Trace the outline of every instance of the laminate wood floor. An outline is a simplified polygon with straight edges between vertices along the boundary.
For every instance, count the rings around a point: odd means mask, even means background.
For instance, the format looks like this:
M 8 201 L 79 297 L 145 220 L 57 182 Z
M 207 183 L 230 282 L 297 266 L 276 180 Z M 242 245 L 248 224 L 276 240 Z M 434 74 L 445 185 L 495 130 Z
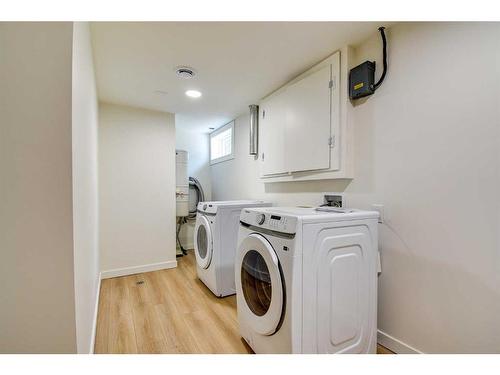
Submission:
M 95 346 L 94 353 L 238 353 L 242 354 L 253 353 L 251 349 L 239 335 L 236 311 L 236 296 L 217 298 L 211 292 L 197 277 L 194 253 L 190 250 L 187 256 L 178 259 L 178 267 L 174 269 L 164 270 L 102 280 L 100 295 Z M 376 351 L 381 354 L 393 353 L 380 345 Z

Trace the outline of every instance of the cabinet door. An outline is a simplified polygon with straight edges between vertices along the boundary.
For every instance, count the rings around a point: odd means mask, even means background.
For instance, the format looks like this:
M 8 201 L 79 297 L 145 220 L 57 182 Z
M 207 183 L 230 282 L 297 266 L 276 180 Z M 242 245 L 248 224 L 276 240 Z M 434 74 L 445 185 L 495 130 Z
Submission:
M 331 105 L 331 64 L 326 66 L 288 87 L 286 91 L 286 128 L 285 132 L 286 156 L 286 165 L 289 172 L 317 170 L 330 168 Z
M 285 138 L 284 140 L 286 115 L 285 110 L 286 95 L 282 94 L 273 96 L 262 102 L 260 106 L 260 110 L 259 137 L 262 141 L 261 147 L 262 169 L 262 175 L 265 176 L 279 174 L 287 172 L 285 164 Z

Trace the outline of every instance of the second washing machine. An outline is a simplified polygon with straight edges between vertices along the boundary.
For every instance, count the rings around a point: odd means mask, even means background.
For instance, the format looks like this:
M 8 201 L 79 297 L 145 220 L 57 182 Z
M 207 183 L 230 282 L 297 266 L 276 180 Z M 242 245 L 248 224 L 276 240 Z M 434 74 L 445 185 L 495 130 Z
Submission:
M 237 201 L 222 201 L 200 202 L 197 207 L 198 212 L 194 234 L 194 244 L 198 277 L 216 296 L 222 297 L 235 294 L 234 261 L 237 245 L 237 239 L 240 216 L 242 208 L 263 207 L 268 207 L 272 204 L 263 201 L 255 200 L 239 200 Z

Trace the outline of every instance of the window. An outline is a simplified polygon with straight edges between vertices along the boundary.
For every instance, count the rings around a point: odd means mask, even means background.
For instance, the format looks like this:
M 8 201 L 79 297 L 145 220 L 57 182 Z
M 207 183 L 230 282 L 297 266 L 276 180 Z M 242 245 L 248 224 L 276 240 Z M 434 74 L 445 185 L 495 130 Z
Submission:
M 213 164 L 232 159 L 234 158 L 234 121 L 229 123 L 216 130 L 210 134 L 210 164 Z

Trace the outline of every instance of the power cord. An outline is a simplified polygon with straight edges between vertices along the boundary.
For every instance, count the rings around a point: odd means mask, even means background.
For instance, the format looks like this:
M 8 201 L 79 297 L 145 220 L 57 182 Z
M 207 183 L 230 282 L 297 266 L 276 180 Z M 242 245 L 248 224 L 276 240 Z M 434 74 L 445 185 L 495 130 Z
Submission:
M 184 221 L 187 220 L 183 217 L 179 217 L 177 221 L 176 235 L 176 239 L 178 244 L 181 251 L 181 254 L 177 254 L 176 258 L 177 257 L 181 257 L 188 254 L 186 250 L 182 245 L 180 240 L 179 235 L 181 228 L 182 224 L 186 222 Z
M 379 29 L 383 43 L 383 72 L 380 78 L 373 88 L 375 90 L 381 85 L 385 78 L 387 70 L 388 65 L 387 62 L 387 43 L 385 33 L 385 27 L 379 27 Z

